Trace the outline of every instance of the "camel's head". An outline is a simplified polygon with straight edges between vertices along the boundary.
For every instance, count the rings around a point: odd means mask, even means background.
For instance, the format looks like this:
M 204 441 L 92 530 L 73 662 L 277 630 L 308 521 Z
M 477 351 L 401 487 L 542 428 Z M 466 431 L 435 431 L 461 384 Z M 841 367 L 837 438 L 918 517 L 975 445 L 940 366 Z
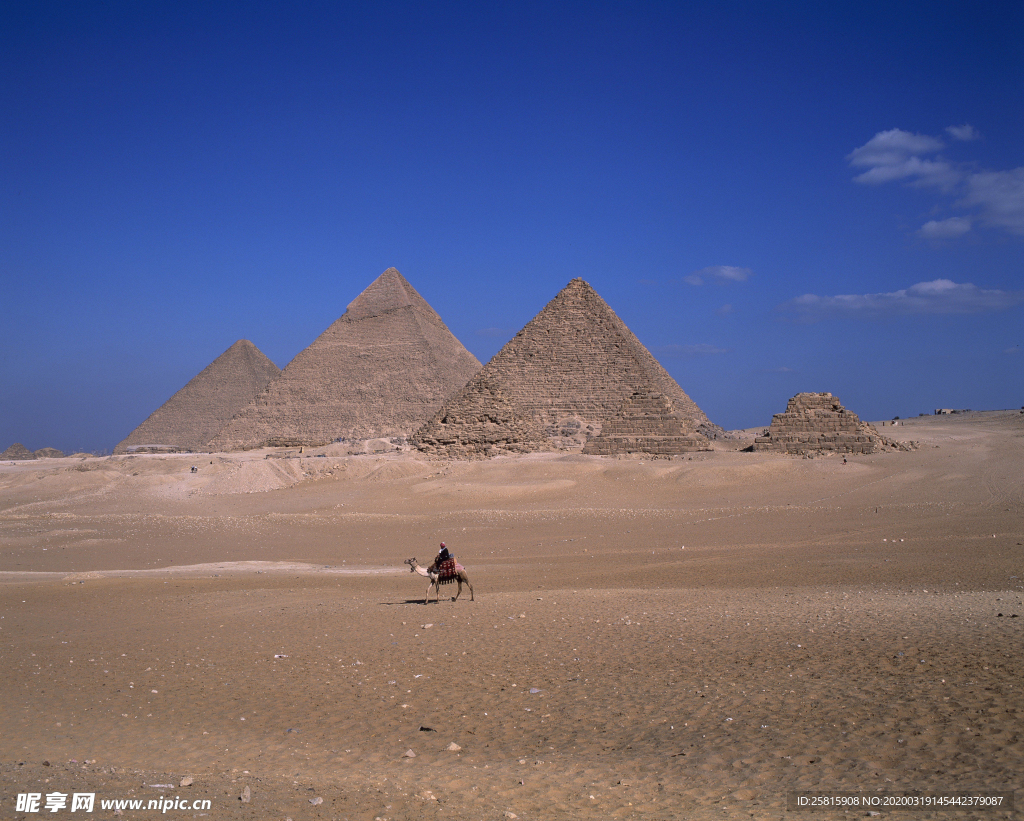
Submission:
M 414 557 L 409 559 L 408 559 L 403 562 L 410 566 L 411 572 L 415 572 L 415 567 L 417 563 L 417 559 Z

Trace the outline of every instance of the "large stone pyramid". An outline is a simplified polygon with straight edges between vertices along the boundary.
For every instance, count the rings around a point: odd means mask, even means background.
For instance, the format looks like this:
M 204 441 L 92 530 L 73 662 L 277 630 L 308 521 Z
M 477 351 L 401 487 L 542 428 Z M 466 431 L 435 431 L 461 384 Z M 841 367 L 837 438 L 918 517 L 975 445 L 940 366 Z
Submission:
M 211 439 L 280 373 L 280 369 L 248 340 L 239 340 L 230 347 L 154 412 L 125 439 L 116 446 L 114 453 L 125 453 L 129 451 L 195 451 L 206 450 Z
M 348 307 L 345 313 L 287 365 L 280 375 L 215 437 L 210 446 L 218 450 L 238 450 L 269 446 L 322 445 L 341 439 L 355 440 L 411 434 L 438 409 L 445 398 L 463 386 L 480 368 L 480 362 L 457 340 L 437 314 L 395 268 L 389 268 L 368 286 Z
M 709 441 L 697 430 L 702 426 L 712 427 L 704 414 L 595 291 L 583 279 L 574 279 L 423 427 L 414 436 L 414 442 L 425 452 L 456 458 L 474 457 L 549 449 L 577 449 L 600 436 L 605 426 L 615 428 L 595 453 L 645 452 L 672 453 L 709 449 Z

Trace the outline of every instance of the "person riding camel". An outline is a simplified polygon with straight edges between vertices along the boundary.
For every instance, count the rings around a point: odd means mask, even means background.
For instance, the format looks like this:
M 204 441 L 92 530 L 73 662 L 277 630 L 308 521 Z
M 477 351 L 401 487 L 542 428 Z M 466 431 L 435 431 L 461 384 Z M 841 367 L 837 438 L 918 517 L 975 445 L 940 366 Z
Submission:
M 450 560 L 454 564 L 454 556 L 451 554 L 443 541 L 440 545 L 440 549 L 433 563 L 430 568 L 431 571 L 438 572 L 442 572 L 442 564 Z

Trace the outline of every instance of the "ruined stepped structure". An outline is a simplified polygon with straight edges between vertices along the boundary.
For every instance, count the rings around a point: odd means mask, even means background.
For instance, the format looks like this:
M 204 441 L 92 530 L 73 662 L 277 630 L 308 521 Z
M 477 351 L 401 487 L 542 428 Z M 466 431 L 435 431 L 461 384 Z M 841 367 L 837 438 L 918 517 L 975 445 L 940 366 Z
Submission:
M 789 400 L 786 412 L 774 415 L 766 435 L 756 438 L 753 447 L 755 452 L 764 451 L 803 455 L 813 455 L 821 453 L 864 454 L 898 446 L 882 437 L 872 425 L 861 421 L 857 415 L 844 408 L 837 398 L 830 393 L 800 393 Z
M 32 460 L 37 459 L 37 455 L 20 443 L 14 443 L 0 454 L 0 460 Z
M 114 453 L 141 452 L 207 451 L 209 442 L 236 414 L 246 406 L 280 374 L 280 369 L 249 340 L 238 340 L 155 411 L 125 439 L 116 446 Z
M 225 451 L 274 446 L 318 446 L 336 441 L 408 436 L 435 413 L 445 398 L 462 387 L 481 368 L 479 361 L 459 342 L 436 313 L 395 268 L 387 269 L 349 305 L 345 313 L 294 359 L 254 400 L 231 420 L 210 443 L 211 449 Z
M 640 453 L 673 454 L 711 448 L 700 428 L 716 428 L 594 290 L 583 279 L 574 279 L 412 437 L 415 445 L 425 453 L 453 458 L 477 458 L 504 454 L 566 449 L 603 454 Z

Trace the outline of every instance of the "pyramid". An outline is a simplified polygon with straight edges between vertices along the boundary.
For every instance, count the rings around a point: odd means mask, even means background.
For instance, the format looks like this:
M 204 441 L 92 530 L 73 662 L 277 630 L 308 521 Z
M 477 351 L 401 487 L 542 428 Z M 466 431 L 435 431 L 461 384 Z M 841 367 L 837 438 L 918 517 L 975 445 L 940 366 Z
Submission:
M 654 445 L 653 435 L 661 437 L 658 453 L 708 449 L 708 441 L 697 428 L 710 425 L 704 413 L 683 391 L 597 293 L 583 279 L 574 279 L 529 323 L 454 397 L 414 435 L 414 442 L 423 452 L 458 458 L 547 449 L 576 449 L 600 436 L 605 426 L 615 426 L 617 440 L 606 436 L 603 453 L 635 452 L 636 443 Z M 644 418 L 633 411 L 642 396 L 658 396 L 654 404 L 648 403 Z M 487 407 L 487 393 L 500 397 L 500 403 Z M 504 440 L 496 429 L 504 425 Z
M 341 439 L 355 440 L 409 435 L 431 416 L 446 397 L 464 386 L 481 364 L 463 347 L 432 308 L 394 268 L 387 269 L 350 304 L 345 313 L 288 364 L 279 377 L 234 418 L 210 443 L 214 450 L 237 450 L 271 446 L 322 445 Z
M 58 449 L 47 447 L 34 451 L 34 455 L 38 458 L 61 458 L 66 455 Z
M 0 454 L 0 460 L 33 460 L 37 458 L 35 454 L 20 443 L 14 443 Z
M 198 451 L 208 449 L 208 443 L 224 426 L 280 373 L 280 369 L 248 340 L 238 340 L 155 411 L 125 439 L 116 446 L 114 453 L 166 451 Z
M 789 400 L 786 412 L 774 415 L 770 427 L 764 436 L 755 438 L 754 452 L 777 452 L 804 455 L 827 452 L 842 453 L 871 453 L 885 449 L 890 443 L 881 437 L 873 426 L 860 420 L 858 415 L 844 408 L 838 399 L 830 393 L 799 393 Z

